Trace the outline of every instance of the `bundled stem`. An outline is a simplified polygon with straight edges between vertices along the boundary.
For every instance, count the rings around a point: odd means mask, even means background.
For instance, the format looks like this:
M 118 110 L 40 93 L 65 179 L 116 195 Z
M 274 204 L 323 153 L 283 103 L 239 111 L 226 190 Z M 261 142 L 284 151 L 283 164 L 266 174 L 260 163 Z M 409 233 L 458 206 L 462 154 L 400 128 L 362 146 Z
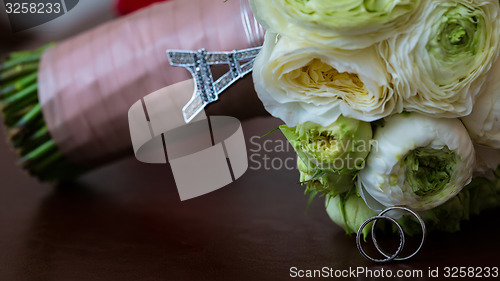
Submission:
M 0 107 L 7 130 L 7 136 L 20 157 L 19 164 L 31 174 L 43 181 L 50 181 L 70 179 L 84 172 L 84 169 L 69 162 L 60 151 L 50 135 L 43 117 L 42 108 L 39 103 L 37 78 L 38 74 L 38 68 L 42 54 L 52 44 L 50 44 L 33 51 L 12 52 L 0 66 Z

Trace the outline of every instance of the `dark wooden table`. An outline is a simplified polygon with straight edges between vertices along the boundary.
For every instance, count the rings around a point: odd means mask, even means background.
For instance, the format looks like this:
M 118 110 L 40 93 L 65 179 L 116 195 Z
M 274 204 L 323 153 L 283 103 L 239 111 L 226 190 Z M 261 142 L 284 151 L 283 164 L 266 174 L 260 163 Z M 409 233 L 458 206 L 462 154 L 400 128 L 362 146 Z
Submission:
M 180 202 L 169 166 L 143 164 L 131 157 L 92 172 L 75 182 L 56 185 L 41 184 L 15 166 L 16 156 L 2 140 L 0 147 L 0 280 L 263 280 L 290 280 L 290 268 L 307 269 L 319 269 L 326 267 L 343 270 L 357 267 L 391 270 L 421 269 L 426 280 L 428 269 L 439 267 L 441 275 L 445 266 L 500 266 L 500 229 L 499 210 L 491 211 L 464 224 L 462 232 L 453 235 L 442 233 L 431 234 L 422 251 L 409 262 L 380 265 L 370 263 L 359 254 L 353 237 L 346 236 L 343 230 L 330 221 L 325 211 L 323 200 L 317 198 L 305 214 L 307 199 L 299 185 L 297 171 L 284 168 L 277 170 L 249 169 L 243 177 L 222 189 L 198 198 Z M 276 119 L 253 119 L 242 124 L 247 139 L 267 132 L 278 124 Z M 265 154 L 272 158 L 294 157 L 293 151 L 283 152 L 262 152 L 258 159 Z M 273 142 L 283 140 L 279 133 L 274 133 L 268 139 Z M 247 149 L 257 149 L 254 144 L 247 142 Z M 5 139 L 3 131 L 0 138 Z

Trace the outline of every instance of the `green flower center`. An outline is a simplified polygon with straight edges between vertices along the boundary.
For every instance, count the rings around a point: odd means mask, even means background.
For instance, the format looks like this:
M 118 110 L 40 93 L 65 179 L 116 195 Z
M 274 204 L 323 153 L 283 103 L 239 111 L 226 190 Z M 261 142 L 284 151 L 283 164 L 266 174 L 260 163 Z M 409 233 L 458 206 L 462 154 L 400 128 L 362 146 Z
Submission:
M 337 157 L 341 151 L 337 141 L 332 132 L 326 131 L 310 130 L 309 132 L 307 141 L 305 145 L 307 152 L 312 154 L 316 156 L 318 160 L 322 161 L 330 162 Z
M 327 91 L 333 89 L 348 93 L 355 93 L 358 95 L 368 95 L 368 90 L 356 73 L 340 72 L 331 66 L 323 62 L 319 59 L 315 58 L 305 65 L 288 73 L 285 74 L 285 78 L 297 85 L 306 89 L 323 90 Z
M 473 66 L 476 58 L 476 54 L 481 51 L 481 47 L 484 37 L 484 23 L 481 10 L 475 10 L 470 7 L 458 4 L 455 7 L 451 7 L 442 14 L 440 19 L 432 29 L 432 34 L 429 41 L 426 46 L 426 50 L 434 59 L 433 76 L 435 81 L 439 85 L 447 85 L 463 78 L 465 73 Z
M 404 159 L 405 177 L 405 181 L 411 188 L 415 194 L 422 197 L 427 196 L 431 196 L 443 190 L 450 182 L 456 168 L 456 154 L 445 146 L 443 149 L 418 148 L 410 152 Z
M 453 45 L 459 45 L 464 43 L 468 41 L 468 36 L 467 32 L 463 26 L 457 25 L 455 24 L 450 26 L 452 30 L 450 33 L 449 38 L 449 42 Z

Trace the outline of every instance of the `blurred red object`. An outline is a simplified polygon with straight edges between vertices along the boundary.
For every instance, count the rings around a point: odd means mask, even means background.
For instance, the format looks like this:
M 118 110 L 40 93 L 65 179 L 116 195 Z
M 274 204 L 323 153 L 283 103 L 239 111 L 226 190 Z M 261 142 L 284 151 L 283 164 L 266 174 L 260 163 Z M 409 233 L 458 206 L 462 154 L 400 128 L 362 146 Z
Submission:
M 169 0 L 117 0 L 116 3 L 116 10 L 120 15 L 124 15 L 135 11 L 150 5 L 156 2 L 171 1 Z

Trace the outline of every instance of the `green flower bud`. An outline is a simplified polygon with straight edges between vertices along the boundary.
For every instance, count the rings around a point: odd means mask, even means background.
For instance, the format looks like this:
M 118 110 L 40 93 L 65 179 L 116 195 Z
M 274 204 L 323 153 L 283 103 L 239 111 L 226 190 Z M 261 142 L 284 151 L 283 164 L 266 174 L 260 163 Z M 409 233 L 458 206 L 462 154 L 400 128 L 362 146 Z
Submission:
M 332 197 L 326 199 L 326 210 L 331 220 L 344 229 L 347 234 L 351 234 L 356 233 L 361 225 L 368 219 L 378 214 L 369 208 L 361 197 L 354 193 L 346 193 L 338 196 Z M 362 231 L 365 237 L 371 229 L 371 223 Z
M 330 125 L 326 127 L 310 122 L 303 123 L 294 127 L 280 126 L 281 131 L 289 141 L 296 151 L 299 157 L 309 169 L 316 169 L 336 173 L 348 173 L 362 169 L 364 166 L 364 161 L 370 150 L 372 135 L 372 131 L 370 123 L 365 122 L 340 116 L 337 120 Z
M 318 193 L 325 195 L 334 196 L 349 191 L 354 185 L 353 181 L 354 173 L 346 173 L 340 174 L 335 172 L 323 171 L 314 168 L 312 169 L 305 164 L 299 157 L 297 160 L 298 167 L 300 174 L 300 182 L 306 185 L 306 194 L 311 192 L 315 194 Z

